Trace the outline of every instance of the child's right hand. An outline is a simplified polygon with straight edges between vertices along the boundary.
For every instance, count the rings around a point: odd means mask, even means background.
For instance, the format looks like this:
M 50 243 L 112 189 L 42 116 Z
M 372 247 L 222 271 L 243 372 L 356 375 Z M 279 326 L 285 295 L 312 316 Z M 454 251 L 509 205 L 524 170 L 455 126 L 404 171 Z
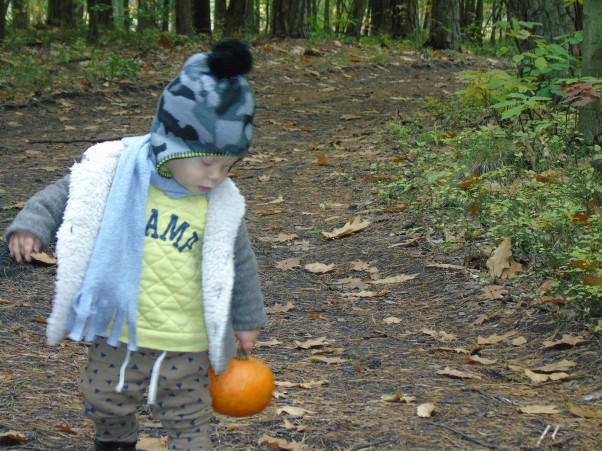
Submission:
M 19 263 L 24 261 L 31 262 L 32 257 L 32 253 L 40 251 L 42 245 L 40 240 L 29 233 L 21 231 L 16 231 L 11 235 L 8 246 L 11 257 L 15 259 Z

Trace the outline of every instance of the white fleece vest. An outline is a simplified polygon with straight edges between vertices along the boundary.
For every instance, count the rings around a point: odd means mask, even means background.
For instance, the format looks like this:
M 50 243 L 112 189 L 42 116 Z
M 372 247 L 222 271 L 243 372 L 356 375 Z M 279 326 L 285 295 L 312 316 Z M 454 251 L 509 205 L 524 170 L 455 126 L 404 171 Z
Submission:
M 52 312 L 48 320 L 47 337 L 49 345 L 57 345 L 68 333 L 67 324 L 73 300 L 81 286 L 100 226 L 107 198 L 119 159 L 124 147 L 121 141 L 112 141 L 95 145 L 86 151 L 81 162 L 72 166 L 69 190 L 69 196 L 62 223 L 57 233 L 57 250 L 58 265 L 56 286 Z M 234 248 L 237 236 L 245 211 L 244 198 L 229 178 L 208 194 L 207 220 L 203 240 L 201 273 L 205 322 L 209 344 L 209 358 L 215 372 L 219 374 L 226 366 L 234 352 L 232 337 L 227 336 L 231 331 L 231 297 L 234 281 Z

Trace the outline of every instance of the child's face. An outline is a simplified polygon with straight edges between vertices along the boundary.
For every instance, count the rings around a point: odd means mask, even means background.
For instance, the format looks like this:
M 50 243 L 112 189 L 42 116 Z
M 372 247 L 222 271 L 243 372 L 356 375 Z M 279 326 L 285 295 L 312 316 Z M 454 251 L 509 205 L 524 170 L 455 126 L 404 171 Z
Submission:
M 185 158 L 171 160 L 165 163 L 165 167 L 170 171 L 175 179 L 178 183 L 192 192 L 207 192 L 216 187 L 224 181 L 233 165 L 239 160 L 235 157 L 217 156 L 201 156 L 197 157 Z

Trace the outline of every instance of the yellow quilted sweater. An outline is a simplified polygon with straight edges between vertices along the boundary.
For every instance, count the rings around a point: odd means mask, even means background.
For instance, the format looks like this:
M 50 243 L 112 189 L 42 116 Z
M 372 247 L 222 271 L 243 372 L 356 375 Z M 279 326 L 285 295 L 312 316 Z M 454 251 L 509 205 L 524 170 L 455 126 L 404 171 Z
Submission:
M 201 251 L 207 210 L 207 198 L 203 195 L 186 196 L 178 199 L 172 199 L 150 184 L 147 205 L 146 219 L 147 217 L 143 254 L 143 259 L 137 313 L 137 340 L 140 347 L 165 351 L 194 352 L 207 351 L 208 345 L 202 302 Z M 127 343 L 127 329 L 124 327 L 120 339 Z

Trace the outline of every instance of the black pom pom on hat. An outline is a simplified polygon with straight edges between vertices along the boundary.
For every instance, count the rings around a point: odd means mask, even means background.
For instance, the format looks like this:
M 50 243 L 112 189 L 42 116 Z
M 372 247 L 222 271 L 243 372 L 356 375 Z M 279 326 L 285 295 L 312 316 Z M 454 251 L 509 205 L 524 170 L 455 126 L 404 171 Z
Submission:
M 212 73 L 219 79 L 233 77 L 246 74 L 251 71 L 253 62 L 252 55 L 246 43 L 235 39 L 226 39 L 217 43 L 213 46 L 211 51 L 208 55 L 207 63 Z

